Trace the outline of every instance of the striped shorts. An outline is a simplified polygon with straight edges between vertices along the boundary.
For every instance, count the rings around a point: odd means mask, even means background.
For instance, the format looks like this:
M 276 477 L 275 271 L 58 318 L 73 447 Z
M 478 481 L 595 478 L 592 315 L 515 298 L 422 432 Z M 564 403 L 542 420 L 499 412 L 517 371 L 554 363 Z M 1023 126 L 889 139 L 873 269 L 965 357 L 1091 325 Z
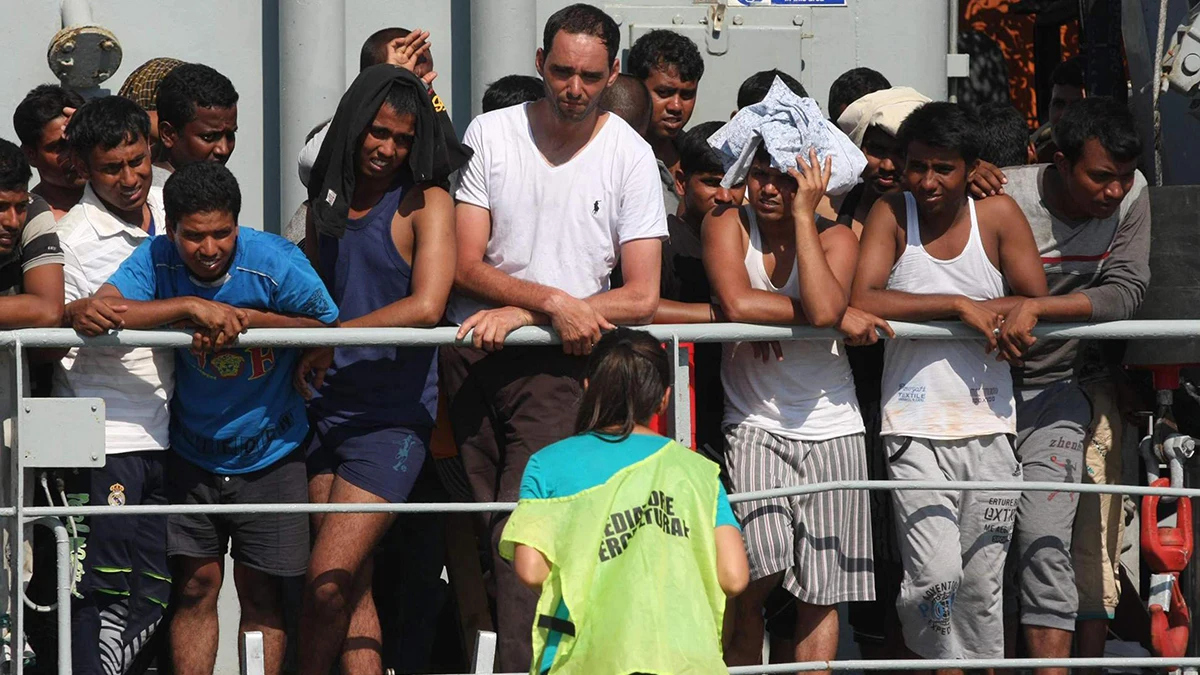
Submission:
M 742 525 L 750 564 L 751 578 L 757 580 L 783 571 L 783 587 L 801 601 L 812 605 L 832 605 L 844 602 L 870 601 L 875 599 L 873 549 L 868 492 L 860 490 L 840 490 L 821 493 L 733 504 L 735 512 Z M 755 427 L 736 425 L 726 428 L 726 460 L 734 493 L 740 493 L 831 481 L 868 479 L 863 432 L 821 441 L 792 440 Z

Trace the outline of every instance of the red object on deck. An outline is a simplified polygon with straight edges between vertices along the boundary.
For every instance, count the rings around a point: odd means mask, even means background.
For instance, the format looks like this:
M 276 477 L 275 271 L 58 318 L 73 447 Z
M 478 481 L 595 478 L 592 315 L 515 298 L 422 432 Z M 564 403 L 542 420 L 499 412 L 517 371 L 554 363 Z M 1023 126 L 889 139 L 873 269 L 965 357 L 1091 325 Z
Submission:
M 691 436 L 691 450 L 697 450 L 696 431 L 696 417 L 694 343 L 681 343 L 680 347 L 687 351 L 689 368 L 689 389 Z M 669 438 L 674 438 L 671 416 L 656 416 L 651 419 L 650 428 L 658 433 Z
M 1171 528 L 1159 527 L 1158 506 L 1161 498 L 1157 495 L 1146 495 L 1142 500 L 1141 545 L 1143 556 L 1151 570 L 1156 573 L 1178 573 L 1183 571 L 1190 560 L 1194 547 L 1192 521 L 1192 504 L 1190 498 L 1177 499 L 1176 526 Z M 1162 477 L 1153 482 L 1150 487 L 1170 487 L 1170 478 Z
M 1178 573 L 1173 575 L 1171 606 L 1169 613 L 1160 605 L 1155 603 L 1149 607 L 1151 623 L 1151 646 L 1156 656 L 1168 658 L 1180 658 L 1186 656 L 1190 629 L 1190 612 L 1180 589 Z M 1167 667 L 1164 672 L 1173 670 Z
M 1166 610 L 1159 604 L 1151 604 L 1149 608 L 1151 623 L 1151 646 L 1157 656 L 1177 659 L 1186 655 L 1190 630 L 1190 611 L 1180 589 L 1179 575 L 1189 563 L 1194 547 L 1192 520 L 1192 504 L 1189 498 L 1177 499 L 1176 527 L 1159 527 L 1158 507 L 1161 497 L 1147 494 L 1142 500 L 1141 540 L 1142 554 L 1151 570 L 1157 574 L 1172 574 L 1170 610 Z M 1170 487 L 1170 479 L 1163 477 L 1153 482 L 1150 487 Z M 1159 370 L 1155 370 L 1157 388 Z

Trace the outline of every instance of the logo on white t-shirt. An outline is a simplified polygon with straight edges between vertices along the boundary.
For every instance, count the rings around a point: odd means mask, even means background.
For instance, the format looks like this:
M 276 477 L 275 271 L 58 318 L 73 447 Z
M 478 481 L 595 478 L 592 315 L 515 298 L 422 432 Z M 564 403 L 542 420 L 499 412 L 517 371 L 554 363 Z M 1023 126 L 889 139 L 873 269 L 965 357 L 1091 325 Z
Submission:
M 594 215 L 598 214 L 598 213 L 600 209 L 600 201 L 596 200 L 593 205 L 593 209 L 592 214 Z

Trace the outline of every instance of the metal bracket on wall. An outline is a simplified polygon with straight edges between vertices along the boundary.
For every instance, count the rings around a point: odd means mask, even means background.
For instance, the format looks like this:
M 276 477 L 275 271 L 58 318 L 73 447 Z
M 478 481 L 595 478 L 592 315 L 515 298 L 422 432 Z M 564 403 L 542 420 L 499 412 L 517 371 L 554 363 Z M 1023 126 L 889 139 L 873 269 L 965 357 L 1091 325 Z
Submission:
M 729 41 L 728 33 L 725 29 L 725 17 L 728 4 L 728 0 L 694 0 L 694 4 L 708 4 L 708 10 L 706 21 L 708 28 L 705 32 L 705 48 L 708 53 L 714 55 L 722 55 L 727 53 Z
M 19 410 L 20 445 L 23 465 L 28 468 L 92 468 L 105 466 L 105 402 L 99 398 L 23 398 Z

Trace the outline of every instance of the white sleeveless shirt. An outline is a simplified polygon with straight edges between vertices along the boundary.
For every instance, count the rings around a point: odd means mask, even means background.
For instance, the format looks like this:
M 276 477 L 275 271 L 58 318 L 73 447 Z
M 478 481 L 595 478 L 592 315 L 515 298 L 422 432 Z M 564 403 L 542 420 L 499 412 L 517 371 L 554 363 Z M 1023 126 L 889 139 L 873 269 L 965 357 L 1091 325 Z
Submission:
M 930 340 L 896 339 L 887 341 L 882 384 L 883 410 L 881 434 L 948 440 L 1002 433 L 1015 434 L 1015 407 L 1009 364 L 995 360 L 995 353 L 985 354 L 985 344 L 978 340 Z M 940 294 L 961 295 L 980 301 L 1004 297 L 1006 293 L 1003 276 L 989 260 L 982 244 L 973 200 L 968 198 L 971 226 L 968 242 L 960 254 L 949 260 L 937 259 L 927 253 L 921 239 L 918 210 L 913 195 L 905 192 L 907 246 L 892 268 L 887 289 L 917 294 Z
M 781 342 L 783 361 L 777 361 L 773 353 L 766 363 L 755 357 L 750 344 L 739 343 L 723 345 L 721 376 L 726 399 L 723 425 L 745 425 L 763 429 L 786 438 L 808 441 L 820 441 L 864 431 L 849 363 L 840 340 L 800 340 Z M 774 287 L 763 265 L 762 240 L 752 208 L 743 207 L 749 222 L 749 244 L 744 261 L 752 287 L 799 300 L 798 270 L 795 261 L 784 287 Z

